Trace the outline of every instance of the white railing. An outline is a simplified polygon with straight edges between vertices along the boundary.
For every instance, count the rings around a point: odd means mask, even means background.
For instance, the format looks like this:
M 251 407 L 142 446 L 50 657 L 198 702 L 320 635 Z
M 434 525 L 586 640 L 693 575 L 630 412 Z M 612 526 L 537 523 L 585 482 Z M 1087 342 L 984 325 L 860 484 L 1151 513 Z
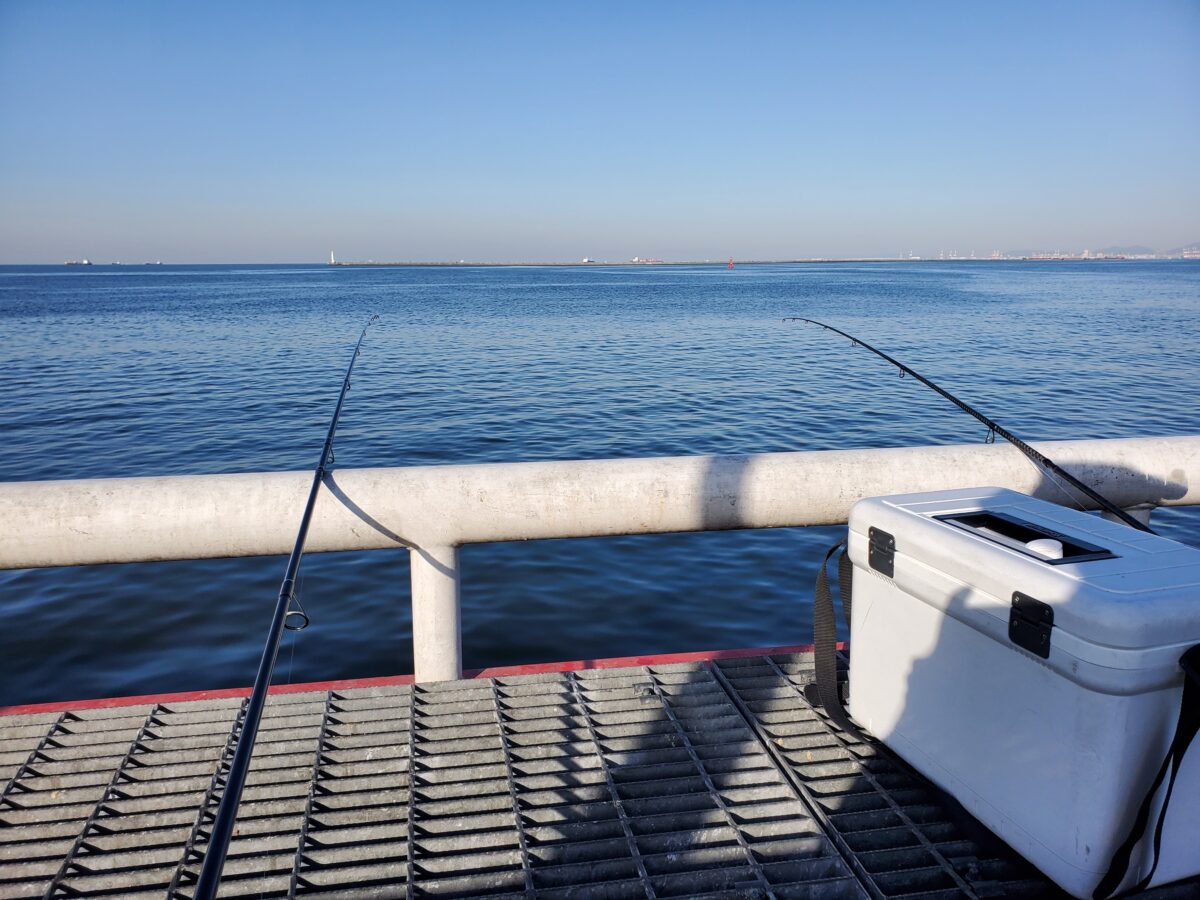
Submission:
M 415 674 L 422 682 L 458 677 L 461 671 L 458 546 L 470 543 L 573 537 L 837 524 L 846 522 L 851 505 L 862 497 L 982 485 L 1007 487 L 1060 503 L 1075 502 L 1007 444 L 759 454 L 739 457 L 681 457 L 337 470 L 327 477 L 308 533 L 307 552 L 405 548 L 410 549 Z M 306 472 L 0 483 L 0 569 L 289 553 L 312 474 Z M 1038 443 L 1033 446 L 1122 507 L 1146 510 L 1159 505 L 1200 505 L 1200 436 Z

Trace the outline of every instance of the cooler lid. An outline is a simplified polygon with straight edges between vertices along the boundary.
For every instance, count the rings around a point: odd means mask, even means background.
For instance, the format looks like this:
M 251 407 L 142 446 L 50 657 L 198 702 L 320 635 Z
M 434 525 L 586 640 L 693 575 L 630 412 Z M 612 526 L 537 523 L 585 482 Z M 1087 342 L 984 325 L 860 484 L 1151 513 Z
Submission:
M 987 487 L 870 498 L 855 505 L 850 517 L 851 530 L 869 538 L 871 529 L 892 536 L 895 554 L 907 556 L 999 601 L 995 604 L 956 611 L 960 619 L 976 615 L 1006 618 L 1017 593 L 1052 608 L 1055 630 L 1107 648 L 1150 649 L 1200 642 L 1200 550 L 1077 510 L 1070 509 L 1006 489 Z

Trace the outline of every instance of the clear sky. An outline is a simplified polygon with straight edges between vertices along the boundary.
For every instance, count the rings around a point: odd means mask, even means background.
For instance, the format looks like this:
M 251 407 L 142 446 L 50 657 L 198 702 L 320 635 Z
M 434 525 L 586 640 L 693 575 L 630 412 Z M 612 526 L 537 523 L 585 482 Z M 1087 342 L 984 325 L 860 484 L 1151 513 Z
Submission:
M 1200 240 L 1200 2 L 780 3 L 462 3 L 56 2 L 0 0 L 0 262 L 123 261 L 322 261 L 332 249 L 343 259 L 488 260 L 853 256 L 1146 245 L 1161 251 Z

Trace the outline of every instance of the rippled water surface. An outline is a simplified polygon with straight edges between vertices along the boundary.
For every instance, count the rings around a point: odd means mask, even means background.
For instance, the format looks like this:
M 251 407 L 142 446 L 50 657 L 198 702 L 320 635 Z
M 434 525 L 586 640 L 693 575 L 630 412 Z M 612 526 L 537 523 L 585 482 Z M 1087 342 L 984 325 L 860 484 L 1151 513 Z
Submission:
M 383 317 L 368 337 L 339 431 L 337 458 L 342 467 L 769 451 L 981 442 L 984 429 L 937 396 L 828 332 L 779 321 L 788 314 L 824 319 L 887 350 L 1031 440 L 1200 433 L 1197 315 L 1200 311 L 1200 264 L 1188 262 L 847 264 L 737 267 L 487 268 L 180 267 L 0 268 L 0 481 L 311 468 L 316 460 L 352 343 L 370 312 Z M 819 555 L 838 529 L 776 530 L 470 546 L 464 549 L 464 653 L 467 666 L 802 642 L 809 638 L 811 585 Z M 249 684 L 284 567 L 283 557 L 0 572 L 0 704 Z M 400 550 L 306 556 L 302 588 L 313 627 L 285 640 L 276 679 L 300 681 L 411 672 L 407 553 Z M 1164 510 L 1154 516 L 1162 533 L 1200 546 L 1200 510 Z

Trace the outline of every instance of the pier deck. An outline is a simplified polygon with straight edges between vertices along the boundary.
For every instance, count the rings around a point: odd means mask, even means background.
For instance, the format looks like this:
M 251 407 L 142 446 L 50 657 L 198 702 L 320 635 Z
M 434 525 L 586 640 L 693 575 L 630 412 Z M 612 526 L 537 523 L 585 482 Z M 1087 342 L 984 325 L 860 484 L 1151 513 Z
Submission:
M 810 653 L 693 657 L 689 661 L 511 674 L 415 686 L 396 679 L 273 694 L 266 709 L 222 884 L 224 897 L 807 897 L 811 898 L 1060 896 L 1043 878 L 882 747 L 853 741 L 830 728 L 804 699 L 802 688 L 812 677 Z M 0 719 L 0 898 L 58 896 L 191 897 L 242 698 L 221 697 L 21 712 Z M 1196 897 L 1196 882 L 1145 896 Z

